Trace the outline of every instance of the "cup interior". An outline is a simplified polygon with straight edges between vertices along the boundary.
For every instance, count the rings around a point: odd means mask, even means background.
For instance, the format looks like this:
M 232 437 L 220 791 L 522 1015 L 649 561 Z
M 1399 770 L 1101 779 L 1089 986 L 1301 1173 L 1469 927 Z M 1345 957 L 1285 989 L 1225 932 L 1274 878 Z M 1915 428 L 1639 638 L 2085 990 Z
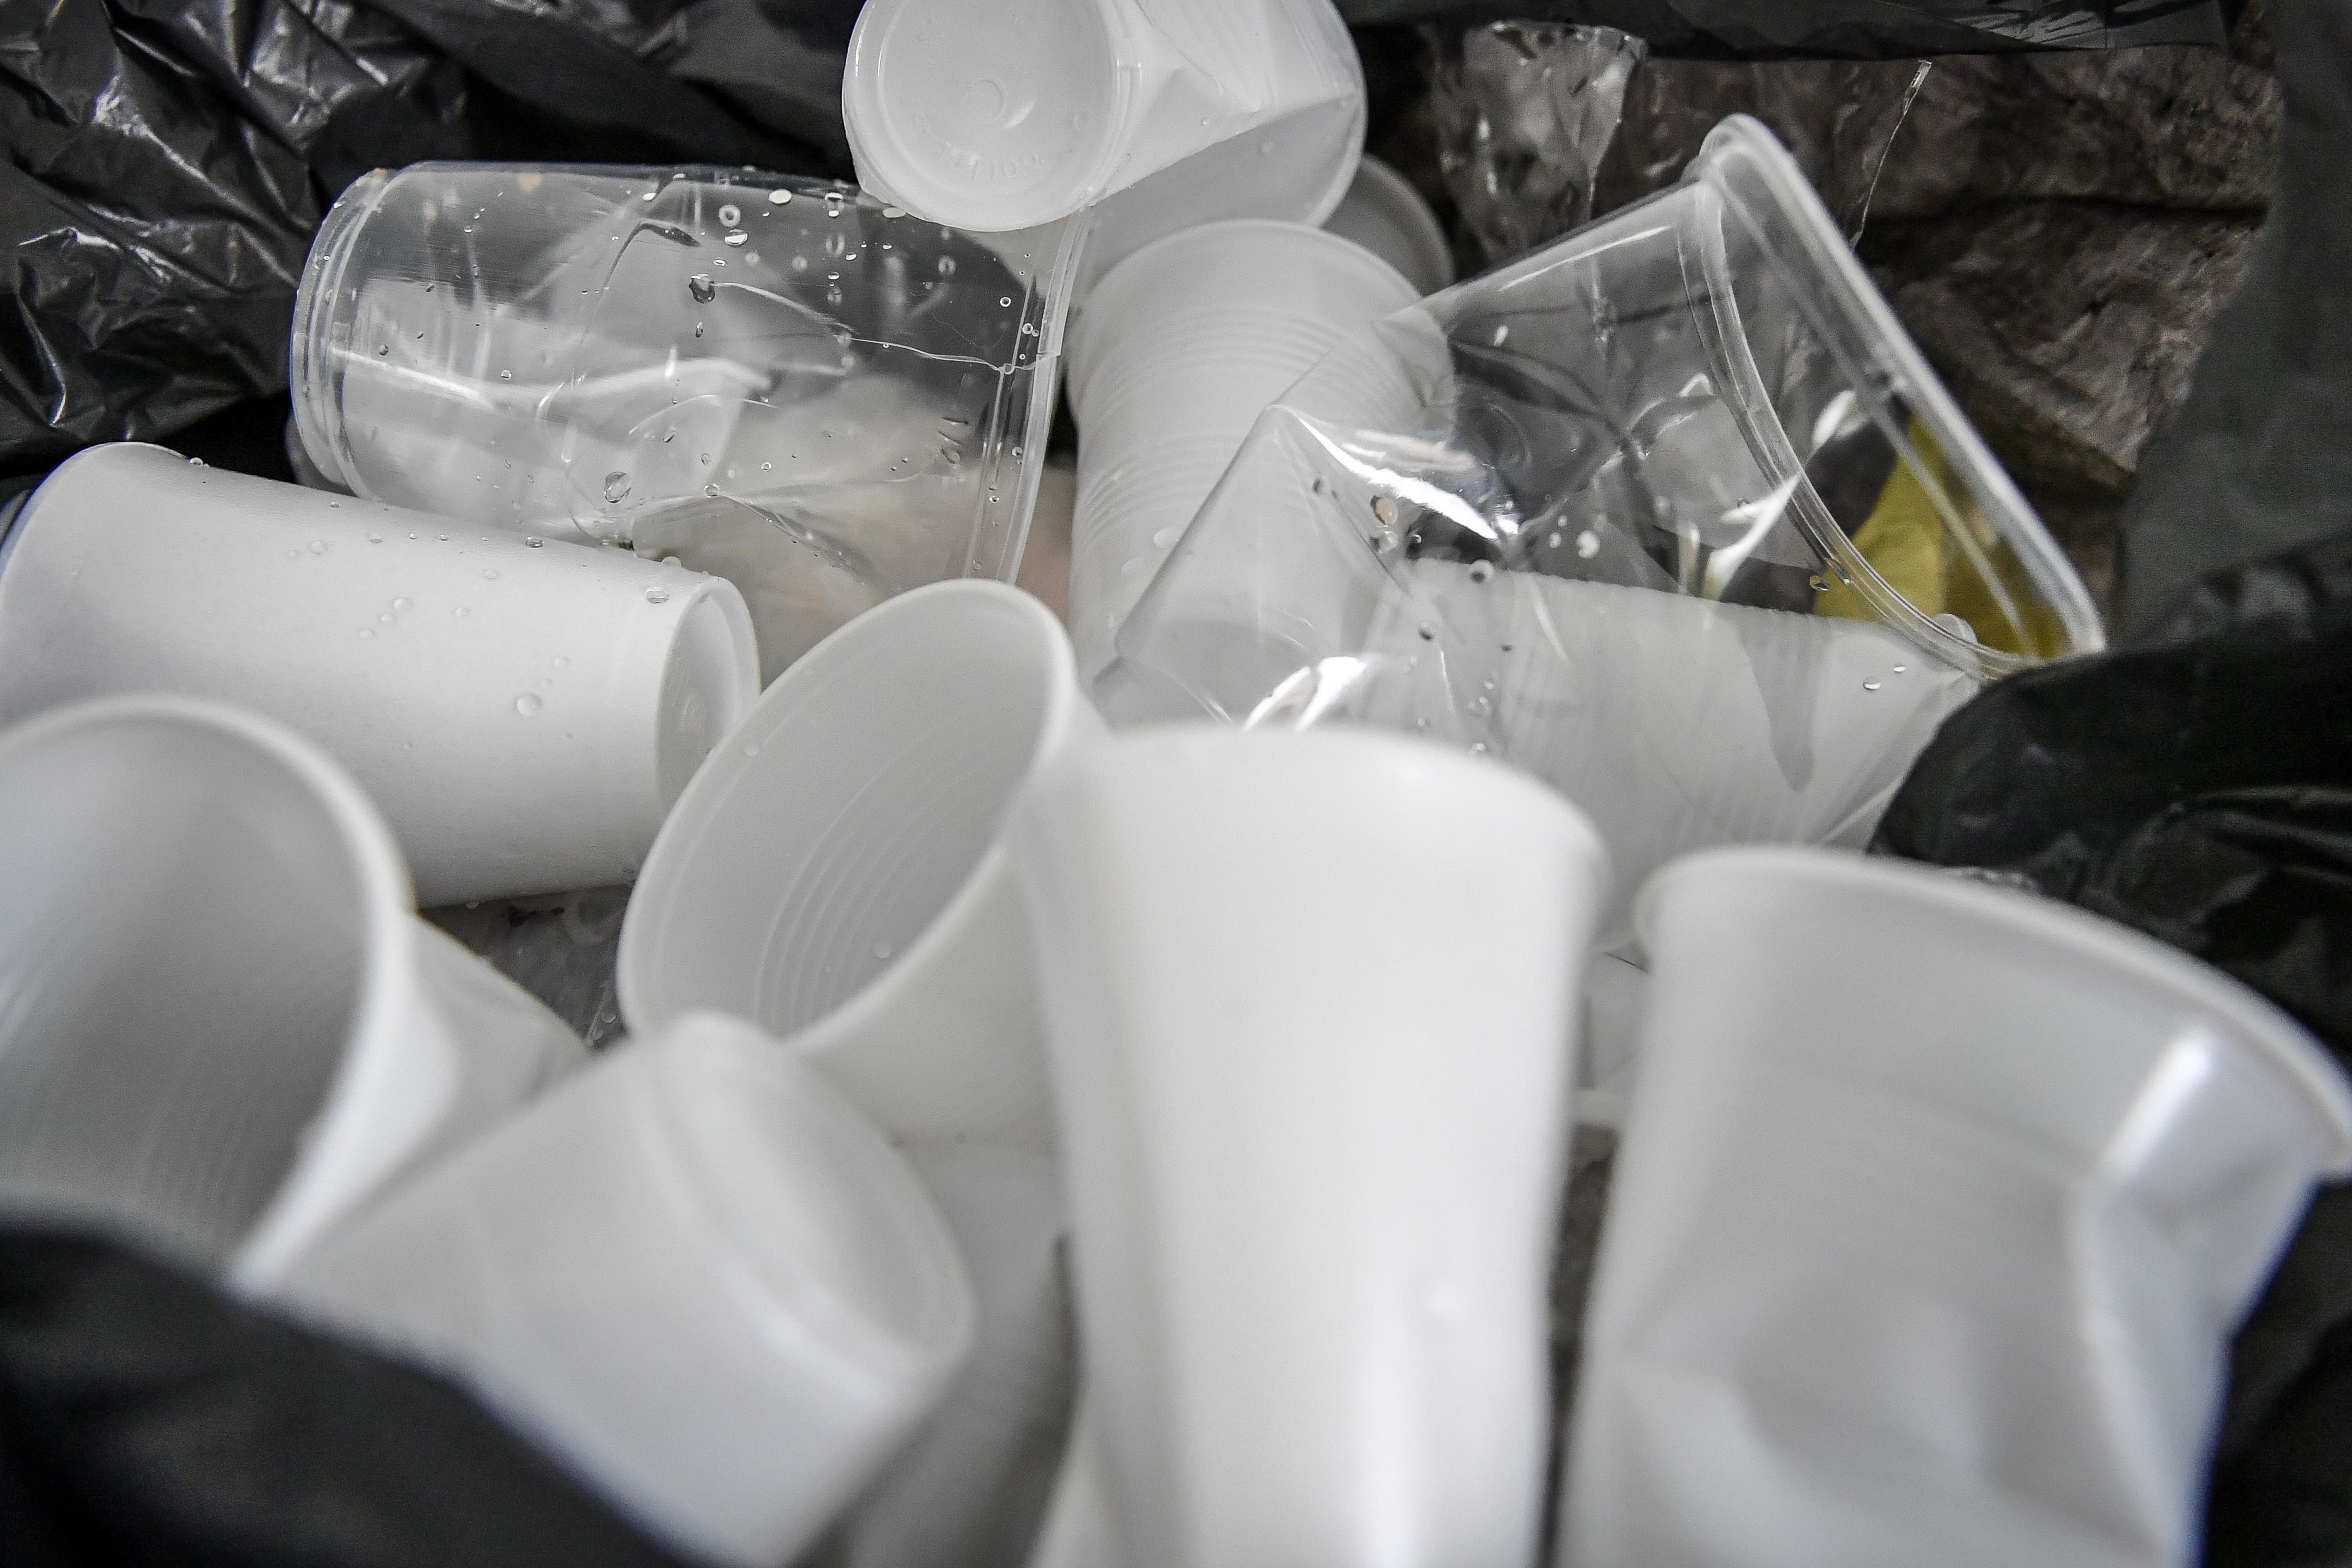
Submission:
M 361 865 L 331 809 L 279 760 L 241 735 L 181 718 L 96 717 L 21 732 L 0 754 L 0 1200 L 21 1214 L 121 1229 L 204 1268 L 224 1264 L 284 1183 L 331 1089 L 361 1012 L 368 969 L 369 903 Z
M 957 583 L 914 591 L 861 617 L 820 646 L 772 686 L 686 789 L 656 842 L 634 896 L 622 942 L 620 988 L 634 1028 L 653 1028 L 693 1007 L 709 1007 L 750 1019 L 780 1037 L 807 1027 L 867 987 L 932 926 L 989 852 L 1006 805 L 1076 692 L 1066 641 L 1045 607 L 1007 587 Z

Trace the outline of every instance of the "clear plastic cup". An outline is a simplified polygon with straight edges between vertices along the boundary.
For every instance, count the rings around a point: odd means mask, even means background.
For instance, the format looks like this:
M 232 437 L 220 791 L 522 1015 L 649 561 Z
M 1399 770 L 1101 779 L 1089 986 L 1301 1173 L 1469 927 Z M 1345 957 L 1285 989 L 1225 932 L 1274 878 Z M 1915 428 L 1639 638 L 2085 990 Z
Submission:
M 1122 255 L 1162 233 L 1218 218 L 1262 216 L 1319 224 L 1346 192 L 1365 132 L 1363 77 L 1350 37 L 1331 0 L 1045 0 L 1023 6 L 975 5 L 962 0 L 876 0 L 860 12 L 844 85 L 844 120 L 863 186 L 940 223 L 988 232 L 1040 226 L 1110 199 L 1106 236 Z
M 1609 876 L 1604 851 L 1580 814 L 1524 776 L 1400 737 L 1360 732 L 1249 735 L 1196 726 L 1120 739 L 1056 763 L 1015 806 L 1007 844 L 1032 918 L 1061 1137 L 1087 1383 L 1083 1442 L 1099 1442 L 1103 1490 L 1128 1562 L 1169 1568 L 1248 1563 L 1519 1563 L 1537 1551 L 1551 1430 L 1548 1286 L 1565 1171 L 1579 984 Z M 1087 1516 L 1084 1459 L 1079 1465 L 1056 1542 Z
M 499 1121 L 586 1058 L 579 1040 L 527 994 L 416 917 L 398 848 L 351 777 L 306 742 L 264 719 L 213 702 L 138 696 L 68 707 L 0 734 L 0 1206 L 14 1215 L 104 1226 L 267 1296 L 304 1255 L 403 1178 Z
M 91 698 L 159 689 L 239 703 L 289 726 L 352 771 L 390 823 L 427 905 L 610 885 L 632 878 L 687 780 L 758 695 L 752 629 L 737 589 L 713 576 L 559 539 L 520 535 L 205 467 L 156 446 L 115 443 L 79 453 L 46 479 L 12 529 L 0 583 L 0 723 Z
M 1455 281 L 1455 264 L 1445 231 L 1428 204 L 1405 175 L 1380 159 L 1365 153 L 1341 203 L 1321 225 L 1327 231 L 1355 241 L 1387 261 L 1423 296 L 1436 292 Z
M 765 1036 L 739 1021 L 702 1014 L 612 1049 L 568 1084 L 382 1202 L 301 1264 L 279 1300 L 326 1327 L 454 1374 L 589 1484 L 672 1546 L 704 1563 L 762 1568 L 794 1561 L 856 1498 L 929 1414 L 969 1352 L 974 1304 L 953 1240 L 911 1170 L 847 1102 Z
M 810 1058 L 893 1136 L 910 1145 L 968 1139 L 1050 1148 L 1051 1120 L 1029 956 L 1029 933 L 997 837 L 1009 801 L 1041 763 L 1098 737 L 1101 724 L 1079 690 L 1062 626 L 1039 601 L 1001 584 L 952 582 L 911 592 L 844 626 L 771 688 L 682 795 L 648 856 L 625 918 L 616 981 L 622 1013 L 634 1032 L 656 1031 L 689 1010 L 711 1008 L 751 1020 Z
M 2352 1089 L 2306 1032 L 2250 991 L 2144 936 L 2054 903 L 1923 868 L 1818 851 L 1747 849 L 1693 857 L 1644 889 L 1639 920 L 1654 963 L 1634 1084 L 1583 1333 L 1558 1560 L 1582 1568 L 1643 1565 L 2176 1564 L 2196 1560 L 2199 1504 L 2231 1333 L 2259 1291 L 2317 1180 L 2352 1170 Z
M 289 358 L 295 416 L 303 447 L 319 470 L 358 495 L 470 521 L 635 543 L 646 554 L 723 551 L 760 623 L 763 640 L 799 651 L 855 609 L 919 584 L 968 574 L 1009 579 L 1017 566 L 1042 462 L 1062 324 L 1083 225 L 1065 223 L 975 240 L 835 185 L 742 170 L 429 163 L 370 175 L 350 186 L 322 223 L 300 282 Z
M 1078 497 L 1073 524 L 1069 618 L 1082 677 L 1090 678 L 1111 659 L 1117 629 L 1241 445 L 1259 413 L 1349 333 L 1412 302 L 1413 288 L 1378 257 L 1352 241 L 1298 224 L 1241 219 L 1190 229 L 1157 242 L 1116 267 L 1091 292 L 1072 323 L 1067 394 L 1080 433 Z
M 2103 646 L 2097 617 L 2079 579 L 1906 337 L 1793 162 L 1756 121 L 1735 116 L 1717 128 L 1678 186 L 1384 320 L 1346 342 L 1266 410 L 1119 633 L 1118 659 L 1094 689 L 1115 723 L 1188 713 L 1296 721 L 1301 713 L 1387 722 L 1484 749 L 1566 784 L 1606 772 L 1617 795 L 1679 816 L 1643 828 L 1654 851 L 1626 842 L 1605 797 L 1583 794 L 1631 878 L 1672 852 L 1774 836 L 1867 831 L 1871 802 L 1931 731 L 1940 696 L 1893 726 L 1876 716 L 1956 673 L 1974 682 Z M 1632 647 L 1601 660 L 1581 618 L 1607 587 L 1655 596 L 1654 613 L 1618 612 L 1617 626 L 1706 640 L 1715 651 L 1638 667 Z M 1838 802 L 1811 774 L 1815 746 L 1893 748 Z M 1717 721 L 1738 706 L 1730 739 L 1690 728 L 1695 708 Z M 1685 678 L 1714 682 L 1704 694 L 1664 689 Z

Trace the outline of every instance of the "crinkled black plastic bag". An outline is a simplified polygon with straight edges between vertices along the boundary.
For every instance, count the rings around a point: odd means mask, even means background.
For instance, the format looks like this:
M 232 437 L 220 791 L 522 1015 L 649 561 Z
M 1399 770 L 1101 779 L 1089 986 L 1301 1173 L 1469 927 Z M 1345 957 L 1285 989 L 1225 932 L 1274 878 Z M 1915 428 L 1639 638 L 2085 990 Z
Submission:
M 2225 41 L 2229 7 L 2221 0 L 1339 0 L 1341 13 L 1353 24 L 1438 20 L 1473 22 L 1523 18 L 1616 27 L 1643 38 L 1660 55 L 1765 58 L 1813 55 L 1868 58 L 2048 47 L 2094 47 Z
M 95 1238 L 14 1228 L 0 1232 L 0 1560 L 14 1568 L 679 1568 L 677 1563 L 448 1384 L 259 1314 L 171 1269 Z

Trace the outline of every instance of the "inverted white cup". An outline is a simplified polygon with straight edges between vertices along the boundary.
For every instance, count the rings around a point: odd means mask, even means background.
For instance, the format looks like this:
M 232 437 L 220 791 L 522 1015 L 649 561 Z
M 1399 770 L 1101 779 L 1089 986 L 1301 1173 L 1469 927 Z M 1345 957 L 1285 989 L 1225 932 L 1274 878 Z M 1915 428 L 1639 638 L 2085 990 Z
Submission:
M 616 978 L 622 1013 L 635 1033 L 655 1033 L 688 1011 L 709 1007 L 751 1020 L 810 1058 L 890 1134 L 912 1144 L 970 1137 L 1050 1147 L 1051 1125 L 1024 919 L 996 838 L 1007 803 L 1040 763 L 1099 734 L 1100 723 L 1076 688 L 1066 636 L 1043 604 L 1007 585 L 971 581 L 928 585 L 891 600 L 837 630 L 772 685 L 688 786 L 648 856 L 625 919 Z
M 215 703 L 148 696 L 74 706 L 0 734 L 0 1205 L 14 1213 L 102 1225 L 267 1293 L 305 1251 L 400 1178 L 481 1131 L 585 1058 L 582 1046 L 549 1012 L 415 915 L 404 870 L 384 825 L 347 774 L 309 745 L 266 720 Z
M 1639 921 L 1653 963 L 1641 1058 L 1583 1335 L 1559 1561 L 1580 1568 L 1643 1564 L 2175 1564 L 2195 1560 L 2198 1500 L 2221 1384 L 2225 1340 L 2258 1291 L 2318 1177 L 2352 1170 L 2352 1089 L 2303 1030 L 2250 991 L 2142 936 L 2059 905 L 1924 869 L 1820 851 L 1740 849 L 1691 857 L 1644 889 Z
M 1365 731 L 1256 734 L 1198 727 L 1128 736 L 1063 761 L 1016 806 L 1008 842 L 1034 921 L 1074 1240 L 1089 1426 L 1124 1560 L 1140 1567 L 1280 1563 L 1524 1563 L 1537 1548 L 1550 1431 L 1547 1288 L 1566 1152 L 1579 983 L 1609 874 L 1599 842 L 1575 810 L 1520 774 L 1424 743 Z
M 612 1049 L 568 1084 L 379 1205 L 300 1264 L 280 1297 L 314 1321 L 452 1373 L 618 1506 L 674 1545 L 709 1563 L 773 1568 L 812 1543 L 917 1427 L 961 1364 L 971 1340 L 973 1302 L 953 1241 L 913 1173 L 854 1108 L 770 1039 L 740 1021 L 702 1014 Z
M 1019 228 L 1063 218 L 1207 154 L 1217 179 L 1167 182 L 1130 216 L 1161 231 L 1221 217 L 1262 216 L 1319 223 L 1345 193 L 1365 131 L 1363 76 L 1349 33 L 1330 0 L 1192 0 L 1177 6 L 1143 0 L 1048 0 L 1026 6 L 973 5 L 958 0 L 880 0 L 862 10 L 850 45 L 843 93 L 844 120 L 861 186 L 938 223 L 984 232 Z
M 1080 432 L 1079 493 L 1073 525 L 1070 619 L 1082 676 L 1090 679 L 1110 658 L 1116 632 L 1264 409 L 1346 336 L 1414 300 L 1413 288 L 1383 261 L 1353 241 L 1299 224 L 1235 220 L 1184 231 L 1141 250 L 1113 269 L 1088 296 L 1072 328 L 1067 391 Z
M 1387 163 L 1365 153 L 1341 203 L 1322 224 L 1326 229 L 1365 247 L 1394 267 L 1422 296 L 1436 292 L 1455 281 L 1455 268 L 1449 241 L 1433 211 L 1408 179 Z
M 725 581 L 617 552 L 513 534 L 203 467 L 154 446 L 98 447 L 63 464 L 38 489 L 11 529 L 0 582 L 0 723 L 86 698 L 155 689 L 236 701 L 288 725 L 352 772 L 390 822 L 426 904 L 625 882 L 642 861 L 671 801 L 758 691 L 751 629 L 740 595 Z
M 961 1143 L 911 1150 L 907 1156 L 946 1219 L 971 1275 L 978 1307 L 978 1328 L 970 1359 L 921 1433 L 838 1531 L 836 1548 L 818 1560 L 827 1568 L 1022 1568 L 1045 1511 L 1069 1434 L 1076 1372 L 1074 1331 L 1061 1257 L 1066 1225 L 1058 1173 L 1050 1159 L 1029 1151 L 998 1145 Z

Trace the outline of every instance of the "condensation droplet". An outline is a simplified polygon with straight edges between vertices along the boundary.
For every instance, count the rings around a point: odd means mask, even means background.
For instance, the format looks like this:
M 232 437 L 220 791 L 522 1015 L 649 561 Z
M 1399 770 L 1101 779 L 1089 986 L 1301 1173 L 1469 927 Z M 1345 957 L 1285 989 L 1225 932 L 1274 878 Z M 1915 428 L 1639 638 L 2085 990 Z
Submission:
M 514 706 L 517 712 L 525 717 L 536 716 L 543 707 L 542 700 L 534 693 L 525 693 L 516 699 Z
M 1425 622 L 1418 626 L 1418 634 L 1423 640 L 1433 640 L 1434 631 L 1433 627 Z
M 1577 541 L 1577 552 L 1580 559 L 1590 560 L 1598 554 L 1601 546 L 1601 541 L 1596 531 L 1588 529 L 1580 531 Z
M 895 950 L 888 942 L 877 942 L 872 948 L 873 955 L 877 960 L 887 961 L 892 956 Z
M 689 292 L 692 299 L 698 303 L 710 303 L 715 298 L 715 281 L 707 274 L 695 274 L 688 279 Z
M 1009 308 L 1013 303 L 1013 299 L 1009 296 L 1005 296 L 1000 298 L 1000 306 Z
M 954 257 L 942 256 L 938 261 L 936 270 L 942 277 L 952 276 L 958 268 Z
M 375 635 L 372 628 L 362 628 L 357 635 L 361 640 L 373 640 Z
M 524 542 L 530 548 L 543 548 L 544 540 L 537 536 L 526 536 Z
M 787 205 L 792 200 L 792 194 L 788 189 L 777 188 L 768 192 L 767 199 L 772 205 Z
M 1501 346 L 1508 341 L 1509 330 L 1507 324 L 1497 324 L 1494 330 L 1491 340 L 1494 346 Z
M 1882 689 L 1882 682 L 1875 679 L 1867 679 L 1863 682 L 1863 689 L 1866 691 L 1876 691 Z
M 395 612 L 404 612 L 414 607 L 413 601 L 404 596 L 397 596 L 390 601 L 390 608 Z
M 631 487 L 629 477 L 625 470 L 616 470 L 606 474 L 604 483 L 604 495 L 607 504 L 617 504 L 629 493 Z
M 645 592 L 644 596 L 646 602 L 656 605 L 667 604 L 670 596 L 667 589 L 656 587 L 648 587 Z
M 488 568 L 484 571 L 483 575 L 486 580 L 495 580 L 500 575 L 496 568 Z
M 1376 496 L 1370 500 L 1370 510 L 1376 520 L 1384 525 L 1392 524 L 1395 518 L 1395 508 L 1389 497 Z
M 720 206 L 718 210 L 718 219 L 722 226 L 732 227 L 741 223 L 741 214 L 740 208 L 730 203 Z
M 1483 560 L 1475 563 L 1468 568 L 1468 576 L 1474 584 L 1483 584 L 1489 581 L 1493 574 L 1493 567 L 1491 563 Z
M 722 236 L 723 243 L 733 247 L 740 247 L 748 242 L 748 233 L 740 229 L 731 229 Z
M 465 618 L 468 616 L 470 612 L 467 606 L 459 605 L 454 607 L 452 613 L 453 618 Z
M 322 555 L 327 552 L 330 547 L 327 543 L 321 541 L 312 541 L 309 547 L 310 553 L 317 555 Z

